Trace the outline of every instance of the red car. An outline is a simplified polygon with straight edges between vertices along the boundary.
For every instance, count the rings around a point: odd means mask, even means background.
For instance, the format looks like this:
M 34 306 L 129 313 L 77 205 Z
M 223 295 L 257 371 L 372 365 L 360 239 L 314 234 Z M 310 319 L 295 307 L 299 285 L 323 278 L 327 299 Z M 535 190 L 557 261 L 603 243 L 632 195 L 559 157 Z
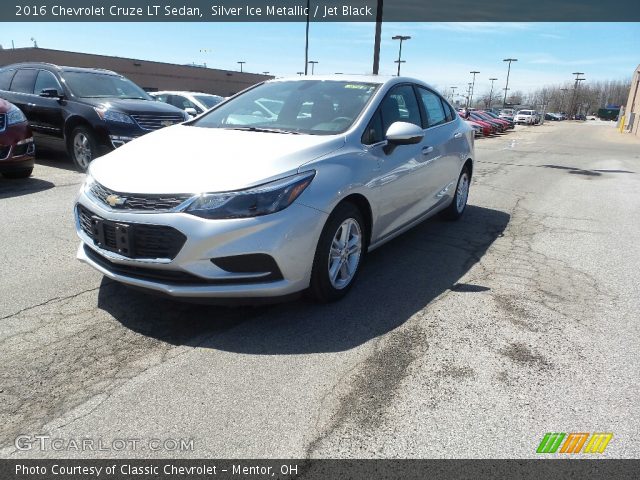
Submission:
M 511 128 L 511 124 L 505 120 L 498 118 L 496 118 L 483 111 L 478 111 L 474 112 L 476 113 L 488 121 L 491 121 L 496 122 L 502 125 L 504 130 L 502 131 L 505 131 L 510 128 Z
M 25 178 L 30 176 L 34 168 L 35 152 L 32 133 L 25 116 L 16 106 L 0 98 L 0 173 L 8 178 Z
M 479 117 L 473 115 L 473 112 L 470 112 L 470 117 L 465 119 L 475 122 L 483 127 L 483 134 L 486 136 L 497 132 L 497 128 L 494 124 L 484 121 Z M 459 115 L 463 118 L 465 118 L 463 113 L 459 111 Z M 488 129 L 488 133 L 485 134 L 486 130 L 484 129 Z

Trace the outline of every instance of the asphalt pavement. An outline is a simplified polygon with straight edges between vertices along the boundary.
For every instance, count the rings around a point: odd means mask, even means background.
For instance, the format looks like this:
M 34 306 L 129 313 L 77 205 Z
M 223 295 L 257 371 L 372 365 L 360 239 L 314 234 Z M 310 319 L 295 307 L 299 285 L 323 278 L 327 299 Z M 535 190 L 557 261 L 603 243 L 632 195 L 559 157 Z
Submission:
M 611 122 L 551 122 L 476 141 L 477 158 L 468 209 L 459 223 L 430 220 L 370 254 L 351 295 L 336 304 L 316 305 L 303 300 L 263 307 L 213 307 L 180 303 L 134 291 L 111 281 L 74 259 L 78 244 L 73 225 L 72 204 L 83 178 L 65 157 L 44 152 L 30 180 L 0 180 L 0 457 L 323 458 L 532 458 L 545 432 L 613 432 L 605 457 L 640 457 L 640 356 L 640 256 L 638 252 L 640 200 L 640 139 L 617 133 Z M 16 449 L 16 437 L 31 439 L 40 434 L 61 439 L 55 446 Z M 73 449 L 69 444 L 80 439 L 100 441 L 104 449 Z

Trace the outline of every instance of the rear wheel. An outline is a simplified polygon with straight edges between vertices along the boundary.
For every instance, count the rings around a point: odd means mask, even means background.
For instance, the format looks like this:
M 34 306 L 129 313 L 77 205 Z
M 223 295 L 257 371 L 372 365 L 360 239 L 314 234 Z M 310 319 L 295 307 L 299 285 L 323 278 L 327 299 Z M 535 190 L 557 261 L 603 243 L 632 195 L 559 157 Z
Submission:
M 91 161 L 97 156 L 98 146 L 93 132 L 86 127 L 81 126 L 74 129 L 71 135 L 68 147 L 69 153 L 77 169 L 82 172 L 86 171 Z
M 31 176 L 33 170 L 33 166 L 28 168 L 21 169 L 19 170 L 15 170 L 8 172 L 3 173 L 3 175 L 7 178 L 12 179 L 16 179 L 27 178 Z
M 317 246 L 311 275 L 310 292 L 314 299 L 323 303 L 335 301 L 345 296 L 355 282 L 366 248 L 367 242 L 364 234 L 365 230 L 363 217 L 357 207 L 350 203 L 345 203 L 338 206 L 331 215 L 325 224 Z
M 465 167 L 459 177 L 454 197 L 451 203 L 442 213 L 442 217 L 448 220 L 458 220 L 463 214 L 466 208 L 470 184 L 470 178 L 469 168 Z

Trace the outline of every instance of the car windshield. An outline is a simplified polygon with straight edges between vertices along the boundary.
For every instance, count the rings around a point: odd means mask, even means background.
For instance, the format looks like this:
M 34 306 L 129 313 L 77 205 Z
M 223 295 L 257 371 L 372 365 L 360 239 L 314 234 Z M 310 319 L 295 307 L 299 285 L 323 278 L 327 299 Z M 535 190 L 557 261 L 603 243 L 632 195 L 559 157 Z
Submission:
M 194 98 L 204 105 L 208 108 L 210 108 L 216 105 L 222 101 L 223 99 L 222 97 L 214 95 L 194 95 Z
M 321 135 L 335 134 L 346 131 L 353 123 L 369 101 L 379 85 L 372 83 L 324 80 L 301 80 L 299 81 L 280 81 L 264 83 L 234 98 L 190 124 L 199 127 L 256 130 L 284 133 L 299 133 Z
M 531 115 L 532 113 L 532 111 L 530 110 L 521 110 L 516 113 L 518 114 L 527 115 Z
M 129 80 L 123 77 L 115 75 L 96 72 L 82 72 L 70 71 L 64 73 L 64 78 L 67 86 L 75 96 L 85 98 L 111 98 L 152 100 L 150 96 L 142 89 Z

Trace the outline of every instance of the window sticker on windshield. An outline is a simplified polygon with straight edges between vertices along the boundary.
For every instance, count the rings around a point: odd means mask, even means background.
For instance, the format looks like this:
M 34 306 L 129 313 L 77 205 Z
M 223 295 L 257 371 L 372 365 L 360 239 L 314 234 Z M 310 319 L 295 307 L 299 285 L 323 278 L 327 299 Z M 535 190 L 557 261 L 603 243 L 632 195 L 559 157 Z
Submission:
M 353 89 L 357 89 L 368 90 L 372 88 L 372 87 L 368 85 L 356 84 L 346 84 L 345 83 L 344 88 Z

